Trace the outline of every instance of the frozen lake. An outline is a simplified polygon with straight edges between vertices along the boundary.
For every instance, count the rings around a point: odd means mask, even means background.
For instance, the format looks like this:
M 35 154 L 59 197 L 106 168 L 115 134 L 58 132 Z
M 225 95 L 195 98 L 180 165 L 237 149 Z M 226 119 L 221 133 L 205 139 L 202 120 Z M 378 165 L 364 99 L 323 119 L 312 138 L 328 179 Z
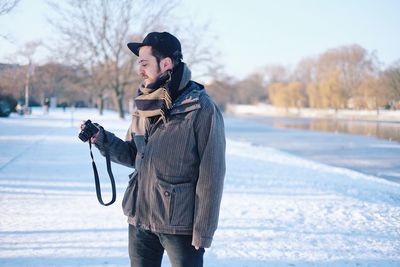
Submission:
M 227 136 L 240 140 L 245 140 L 260 145 L 276 148 L 309 159 L 334 166 L 347 168 L 393 181 L 400 182 L 400 140 L 396 140 L 399 136 L 399 123 L 381 123 L 379 127 L 377 122 L 348 122 L 342 121 L 340 126 L 332 124 L 339 123 L 331 120 L 320 120 L 312 125 L 310 119 L 256 117 L 248 118 L 226 117 Z M 374 137 L 376 129 L 380 129 L 381 138 Z
M 348 114 L 349 118 L 315 118 L 274 116 L 251 116 L 252 120 L 272 126 L 275 128 L 298 129 L 303 129 L 322 132 L 341 133 L 366 136 L 374 136 L 384 140 L 400 142 L 400 121 L 393 118 L 391 121 L 387 119 L 379 121 L 375 120 L 352 119 Z

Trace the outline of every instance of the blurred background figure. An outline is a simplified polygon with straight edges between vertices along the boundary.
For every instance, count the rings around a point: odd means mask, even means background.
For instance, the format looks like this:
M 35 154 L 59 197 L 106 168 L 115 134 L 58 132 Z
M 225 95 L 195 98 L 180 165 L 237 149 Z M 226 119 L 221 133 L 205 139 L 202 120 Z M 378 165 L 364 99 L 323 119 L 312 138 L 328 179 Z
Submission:
M 50 103 L 50 99 L 46 97 L 44 100 L 43 105 L 44 110 L 44 114 L 48 114 L 49 112 Z

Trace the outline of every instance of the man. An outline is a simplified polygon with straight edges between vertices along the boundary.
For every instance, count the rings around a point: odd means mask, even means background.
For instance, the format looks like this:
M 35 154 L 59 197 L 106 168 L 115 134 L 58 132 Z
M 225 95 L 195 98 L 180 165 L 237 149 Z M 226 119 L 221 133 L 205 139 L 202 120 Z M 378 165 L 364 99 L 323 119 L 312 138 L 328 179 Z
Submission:
M 191 80 L 191 72 L 182 59 L 181 44 L 176 37 L 166 32 L 152 32 L 147 35 L 142 43 L 128 43 L 128 47 L 138 58 L 138 73 L 143 80 L 135 100 L 136 106 L 125 142 L 102 128 L 91 140 L 104 155 L 104 146 L 109 146 L 111 161 L 134 168 L 122 203 L 124 212 L 128 217 L 129 229 L 129 253 L 132 266 L 141 266 L 146 267 L 161 266 L 162 257 L 165 249 L 173 266 L 191 267 L 203 266 L 204 248 L 210 247 L 217 225 L 225 172 L 225 139 L 223 118 L 219 109 L 207 94 L 203 86 Z

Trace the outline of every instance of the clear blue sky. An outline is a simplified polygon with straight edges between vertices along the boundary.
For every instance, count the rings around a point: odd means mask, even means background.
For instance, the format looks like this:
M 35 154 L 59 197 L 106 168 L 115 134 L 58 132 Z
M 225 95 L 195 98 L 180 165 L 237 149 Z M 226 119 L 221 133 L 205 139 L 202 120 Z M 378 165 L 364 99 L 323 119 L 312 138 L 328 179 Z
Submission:
M 304 57 L 317 55 L 330 48 L 357 43 L 371 52 L 375 51 L 379 59 L 387 66 L 400 58 L 400 1 L 394 0 L 284 0 L 277 1 L 271 0 L 226 0 L 222 1 L 214 0 L 198 0 L 186 1 L 182 0 L 182 5 L 178 7 L 178 11 L 196 15 L 193 17 L 200 22 L 211 21 L 211 30 L 218 36 L 218 40 L 210 40 L 213 46 L 220 50 L 222 54 L 221 59 L 228 73 L 242 77 L 268 64 L 276 64 L 295 65 Z M 0 26 L 1 32 L 10 34 L 14 40 L 13 44 L 0 39 L 0 62 L 9 62 L 9 56 L 26 42 L 39 39 L 46 39 L 51 33 L 50 29 L 46 22 L 45 17 L 49 12 L 43 0 L 22 0 L 12 14 L 0 18 Z

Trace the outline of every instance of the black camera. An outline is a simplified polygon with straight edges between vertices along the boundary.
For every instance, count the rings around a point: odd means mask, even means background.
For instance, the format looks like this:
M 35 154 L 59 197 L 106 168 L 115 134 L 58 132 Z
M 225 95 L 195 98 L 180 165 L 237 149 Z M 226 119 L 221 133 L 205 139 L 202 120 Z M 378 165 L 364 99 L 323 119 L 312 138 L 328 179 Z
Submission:
M 84 126 L 80 133 L 79 133 L 78 137 L 84 142 L 86 142 L 98 132 L 100 130 L 90 121 L 92 120 L 87 120 L 84 124 Z

